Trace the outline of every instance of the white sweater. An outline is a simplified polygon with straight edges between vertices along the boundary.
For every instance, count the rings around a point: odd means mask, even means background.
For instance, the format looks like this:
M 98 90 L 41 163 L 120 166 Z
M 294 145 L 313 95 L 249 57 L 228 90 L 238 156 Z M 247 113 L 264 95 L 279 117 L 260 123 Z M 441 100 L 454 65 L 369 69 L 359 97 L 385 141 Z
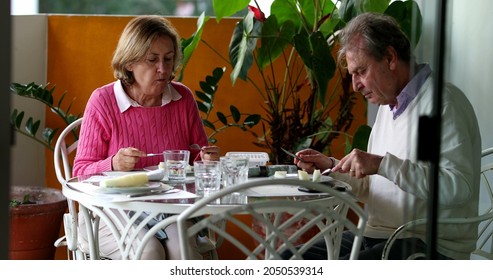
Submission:
M 394 120 L 388 105 L 380 106 L 369 140 L 368 152 L 384 156 L 377 175 L 368 176 L 362 180 L 352 179 L 345 175 L 337 174 L 337 178 L 348 180 L 358 198 L 366 204 L 369 216 L 365 236 L 376 238 L 388 238 L 397 227 L 415 218 L 426 218 L 430 186 L 429 177 L 431 171 L 429 163 L 417 160 L 417 150 L 418 120 L 421 115 L 431 115 L 433 102 L 432 79 L 428 78 L 421 88 L 418 94 L 403 113 Z M 481 138 L 477 120 L 473 108 L 468 100 L 460 90 L 451 84 L 444 84 L 441 139 L 439 171 L 439 210 L 438 217 L 464 217 L 477 215 L 480 178 L 481 152 Z M 468 259 L 470 253 L 475 247 L 478 226 L 447 225 L 438 227 L 437 252 L 455 259 Z M 426 242 L 426 228 L 424 226 L 413 231 L 416 236 Z

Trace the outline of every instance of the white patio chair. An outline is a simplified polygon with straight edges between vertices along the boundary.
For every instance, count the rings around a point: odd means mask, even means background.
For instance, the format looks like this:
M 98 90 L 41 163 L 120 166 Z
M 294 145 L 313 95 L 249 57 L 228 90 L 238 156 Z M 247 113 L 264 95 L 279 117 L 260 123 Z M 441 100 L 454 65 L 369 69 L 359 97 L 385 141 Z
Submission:
M 487 157 L 489 156 L 493 156 L 493 148 L 489 148 L 482 151 L 481 183 L 480 194 L 479 215 L 474 217 L 462 218 L 447 218 L 438 220 L 438 224 L 478 224 L 478 235 L 476 248 L 471 254 L 471 259 L 488 259 L 493 260 L 493 161 Z M 382 255 L 382 259 L 387 259 L 392 246 L 398 238 L 408 230 L 426 224 L 427 220 L 425 219 L 417 219 L 400 226 L 391 236 L 385 246 Z M 417 253 L 410 256 L 408 259 L 421 259 L 426 258 L 426 254 L 422 253 Z
M 90 252 L 96 250 L 94 259 L 110 260 L 111 258 L 101 253 L 95 244 L 98 238 L 98 230 L 100 221 L 103 221 L 111 228 L 116 240 L 121 248 L 123 259 L 137 259 L 141 256 L 142 251 L 135 252 L 133 242 L 139 245 L 142 240 L 132 233 L 142 229 L 147 223 L 152 218 L 160 213 L 154 212 L 135 225 L 136 231 L 129 227 L 125 224 L 134 224 L 138 218 L 145 210 L 140 209 L 137 214 L 131 217 L 127 215 L 127 210 L 115 206 L 101 207 L 92 206 L 89 202 L 83 207 L 77 201 L 67 198 L 69 211 L 64 214 L 64 226 L 65 236 L 58 239 L 55 243 L 56 247 L 67 247 L 68 260 L 86 260 L 90 259 Z M 82 124 L 82 118 L 68 125 L 62 132 L 57 140 L 54 151 L 54 165 L 57 178 L 61 185 L 64 187 L 72 176 L 72 159 L 71 155 L 77 148 L 78 141 L 68 136 L 72 133 L 79 133 L 75 130 Z M 214 259 L 217 255 L 215 248 L 211 248 L 208 244 L 202 244 L 199 249 L 204 258 L 210 258 Z M 78 219 L 79 215 L 79 209 L 83 209 L 82 214 L 87 222 L 85 227 L 80 228 Z M 79 235 L 79 230 L 85 230 L 92 233 L 87 235 L 88 240 L 83 240 Z M 149 231 L 146 241 L 148 241 L 158 229 L 158 227 Z
M 357 259 L 367 218 L 365 211 L 358 204 L 350 193 L 339 191 L 324 184 L 294 179 L 266 179 L 253 180 L 224 189 L 207 197 L 201 199 L 177 217 L 182 259 L 189 259 L 189 245 L 186 236 L 192 236 L 204 229 L 208 229 L 210 235 L 220 236 L 242 252 L 246 259 L 282 259 L 281 253 L 289 249 L 293 254 L 291 259 L 303 259 L 302 255 L 313 243 L 321 238 L 325 239 L 329 259 L 338 259 L 343 229 L 350 229 L 356 236 L 351 255 L 351 259 Z M 317 197 L 307 195 L 312 199 L 301 199 L 297 197 L 291 199 L 285 198 L 258 198 L 254 199 L 250 196 L 247 204 L 231 206 L 225 205 L 224 211 L 205 216 L 202 220 L 190 227 L 186 227 L 185 223 L 189 218 L 200 215 L 202 210 L 208 204 L 227 199 L 232 195 L 247 194 L 249 189 L 253 188 L 272 187 L 273 185 L 290 186 L 300 186 L 328 194 Z M 244 214 L 251 215 L 257 226 L 262 224 L 263 232 L 253 229 L 251 224 L 240 218 Z M 237 237 L 246 235 L 253 239 L 256 244 L 254 249 L 244 244 Z M 228 224 L 236 225 L 242 233 L 233 235 L 228 232 Z M 353 222 L 347 216 L 348 210 L 354 212 L 358 220 Z M 217 224 L 222 221 L 227 223 L 225 228 Z
M 57 178 L 63 187 L 72 176 L 71 154 L 76 150 L 78 142 L 74 136 L 78 134 L 77 130 L 82 122 L 82 117 L 67 126 L 61 133 L 56 142 L 54 150 L 54 165 Z M 89 254 L 82 249 L 78 241 L 78 214 L 76 203 L 68 198 L 68 213 L 65 213 L 63 219 L 65 235 L 57 240 L 54 245 L 58 247 L 66 246 L 68 259 L 79 260 L 83 260 L 88 259 Z

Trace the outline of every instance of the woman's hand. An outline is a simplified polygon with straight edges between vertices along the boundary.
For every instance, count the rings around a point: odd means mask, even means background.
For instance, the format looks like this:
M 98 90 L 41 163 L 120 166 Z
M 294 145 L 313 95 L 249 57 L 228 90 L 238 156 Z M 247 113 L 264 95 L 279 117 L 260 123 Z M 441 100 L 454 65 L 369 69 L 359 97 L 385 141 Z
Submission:
M 200 155 L 201 159 L 205 161 L 219 161 L 220 155 L 220 148 L 216 146 L 204 146 L 201 148 Z
M 125 148 L 121 148 L 117 153 L 112 159 L 112 170 L 117 171 L 129 171 L 133 170 L 136 164 L 140 159 L 140 157 L 144 156 L 147 154 L 146 153 L 135 148 L 129 147 Z

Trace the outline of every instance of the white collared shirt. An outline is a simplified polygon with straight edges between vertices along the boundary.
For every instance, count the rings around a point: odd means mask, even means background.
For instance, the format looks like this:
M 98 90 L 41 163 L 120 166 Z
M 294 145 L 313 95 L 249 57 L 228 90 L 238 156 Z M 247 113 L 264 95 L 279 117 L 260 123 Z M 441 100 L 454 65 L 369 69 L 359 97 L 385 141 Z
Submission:
M 114 84 L 114 90 L 115 96 L 119 109 L 121 113 L 125 112 L 128 108 L 133 107 L 144 107 L 139 104 L 128 95 L 123 88 L 120 80 L 117 80 Z M 181 99 L 181 96 L 171 84 L 168 84 L 168 90 L 163 93 L 161 107 L 173 101 L 177 101 L 177 100 Z

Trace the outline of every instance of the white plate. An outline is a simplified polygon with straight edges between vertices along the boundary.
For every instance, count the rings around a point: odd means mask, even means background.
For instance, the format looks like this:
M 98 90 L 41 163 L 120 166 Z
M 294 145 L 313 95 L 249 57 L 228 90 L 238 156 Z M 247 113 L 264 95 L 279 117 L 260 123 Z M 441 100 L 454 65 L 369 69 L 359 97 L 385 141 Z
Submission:
M 153 165 L 155 166 L 148 166 L 143 168 L 144 170 L 149 171 L 153 171 L 158 169 L 158 165 Z
M 148 191 L 162 188 L 166 188 L 171 187 L 166 185 L 159 182 L 151 182 L 149 183 L 141 186 L 129 187 L 100 187 L 95 190 L 95 192 L 107 194 L 126 194 L 133 193 L 148 192 Z
M 147 171 L 153 171 L 158 169 L 160 167 L 157 165 L 152 166 L 144 167 L 143 169 Z M 193 170 L 193 166 L 189 166 L 187 169 L 187 175 L 189 176 L 193 176 L 194 174 Z
M 329 176 L 322 175 L 320 178 L 319 183 L 325 184 L 342 191 L 342 190 L 347 191 L 351 191 L 352 189 L 350 185 L 344 182 L 336 180 Z M 298 174 L 287 174 L 285 178 L 286 179 L 299 179 L 299 178 Z M 308 174 L 309 180 L 307 181 L 312 181 L 313 177 L 313 175 L 312 174 Z M 281 178 L 275 178 L 273 175 L 269 177 L 275 180 L 276 179 L 283 179 Z
M 299 175 L 296 173 L 292 173 L 290 174 L 286 174 L 286 177 L 283 178 L 287 179 L 299 179 Z M 321 179 L 317 182 L 327 182 L 333 180 L 330 176 L 325 176 L 323 175 L 319 178 Z M 308 173 L 309 181 L 312 181 L 313 179 L 313 175 Z M 284 179 L 279 177 L 270 176 L 270 178 L 275 179 Z

